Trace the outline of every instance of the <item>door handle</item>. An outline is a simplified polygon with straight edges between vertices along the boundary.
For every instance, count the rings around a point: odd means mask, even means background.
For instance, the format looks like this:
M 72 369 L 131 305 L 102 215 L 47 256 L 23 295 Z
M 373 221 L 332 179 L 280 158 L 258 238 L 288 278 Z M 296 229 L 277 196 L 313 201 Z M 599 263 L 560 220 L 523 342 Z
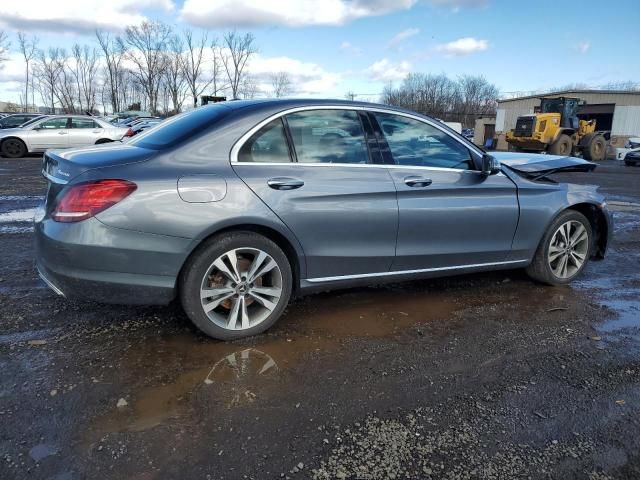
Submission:
M 65 135 L 69 132 L 61 131 L 57 133 L 59 134 L 57 135 Z
M 424 187 L 428 186 L 432 184 L 432 179 L 428 178 L 421 177 L 415 176 L 409 176 L 404 179 L 404 182 L 407 186 L 412 187 Z
M 277 178 L 268 179 L 267 183 L 270 188 L 278 190 L 291 190 L 299 188 L 303 186 L 304 182 L 298 179 L 287 177 L 277 177 Z

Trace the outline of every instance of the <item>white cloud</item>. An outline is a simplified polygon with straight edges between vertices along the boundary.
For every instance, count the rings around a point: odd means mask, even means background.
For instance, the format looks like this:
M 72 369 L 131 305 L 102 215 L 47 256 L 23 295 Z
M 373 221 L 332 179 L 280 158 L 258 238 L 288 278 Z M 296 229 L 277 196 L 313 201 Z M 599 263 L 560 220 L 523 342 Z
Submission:
M 340 50 L 350 53 L 357 56 L 361 54 L 361 48 L 354 45 L 347 41 L 343 41 L 340 46 Z
M 396 81 L 404 79 L 410 72 L 411 68 L 411 64 L 405 60 L 398 63 L 394 63 L 385 58 L 375 62 L 366 69 L 365 72 L 372 80 L 382 82 Z
M 60 1 L 38 0 L 1 0 L 0 5 L 0 27 L 12 30 L 69 33 L 92 33 L 96 28 L 108 30 L 120 30 L 128 25 L 139 23 L 146 19 L 142 12 L 148 9 L 154 9 L 169 12 L 175 7 L 173 0 L 64 0 Z
M 275 57 L 263 57 L 257 54 L 251 61 L 248 67 L 249 72 L 254 76 L 258 82 L 261 90 L 268 93 L 271 87 L 270 83 L 271 77 L 274 73 L 281 72 L 287 72 L 291 80 L 295 95 L 316 95 L 325 94 L 334 89 L 341 79 L 341 74 L 329 72 L 317 64 L 309 62 L 305 62 L 285 56 Z
M 295 27 L 314 25 L 341 25 L 360 18 L 383 15 L 398 10 L 407 10 L 416 4 L 418 0 L 324 0 L 320 2 L 311 0 L 185 0 L 181 13 L 181 19 L 196 26 L 205 27 L 247 27 L 267 25 L 281 25 Z
M 415 28 L 409 28 L 402 31 L 395 35 L 389 43 L 389 48 L 398 48 L 404 41 L 413 36 L 418 35 L 421 29 Z
M 463 56 L 483 51 L 488 49 L 489 45 L 487 40 L 478 39 L 471 37 L 466 37 L 444 44 L 436 45 L 435 50 L 447 56 Z
M 578 44 L 576 47 L 580 53 L 584 54 L 588 52 L 591 46 L 590 42 L 588 41 L 584 41 L 579 43 Z

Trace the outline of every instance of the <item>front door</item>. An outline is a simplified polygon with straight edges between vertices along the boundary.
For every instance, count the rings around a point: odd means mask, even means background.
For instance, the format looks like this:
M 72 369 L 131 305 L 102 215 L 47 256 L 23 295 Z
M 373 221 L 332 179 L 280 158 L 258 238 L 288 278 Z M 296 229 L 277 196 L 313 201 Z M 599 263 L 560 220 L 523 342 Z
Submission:
M 389 169 L 397 190 L 399 210 L 399 226 L 396 255 L 392 270 L 443 269 L 505 262 L 511 260 L 511 246 L 519 215 L 516 187 L 513 182 L 501 173 L 489 176 L 483 175 L 477 168 L 476 161 L 465 143 L 443 128 L 412 117 L 383 113 L 373 113 L 383 140 L 387 142 L 394 166 Z
M 394 258 L 398 216 L 395 185 L 384 166 L 372 165 L 360 118 L 355 111 L 341 109 L 321 109 L 293 113 L 286 116 L 285 121 L 276 119 L 259 130 L 243 145 L 233 166 L 236 172 L 294 233 L 302 245 L 306 259 L 307 277 L 312 279 L 361 274 L 387 272 Z M 294 145 L 289 151 L 287 139 Z
M 29 137 L 29 142 L 31 146 L 30 151 L 41 151 L 50 148 L 67 148 L 69 145 L 69 129 L 68 127 L 69 117 L 56 117 L 41 122 L 34 127 L 30 132 Z

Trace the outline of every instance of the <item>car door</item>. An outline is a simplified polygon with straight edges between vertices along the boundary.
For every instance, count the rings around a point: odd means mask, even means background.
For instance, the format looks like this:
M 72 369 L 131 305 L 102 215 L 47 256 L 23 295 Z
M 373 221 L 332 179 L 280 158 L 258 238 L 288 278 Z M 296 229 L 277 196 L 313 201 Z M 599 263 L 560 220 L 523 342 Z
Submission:
M 393 164 L 389 170 L 397 189 L 399 212 L 399 226 L 395 260 L 392 267 L 394 271 L 425 269 L 446 269 L 511 261 L 511 244 L 517 226 L 519 211 L 515 184 L 501 173 L 488 176 L 479 171 L 477 161 L 466 143 L 442 126 L 412 116 L 378 112 L 372 112 L 372 120 L 384 146 L 382 150 L 390 157 L 388 161 Z
M 371 164 L 370 155 L 360 116 L 353 110 L 334 108 L 299 111 L 271 121 L 253 133 L 232 158 L 233 168 L 244 181 L 278 216 L 298 238 L 306 255 L 307 279 L 315 280 L 388 271 L 394 258 L 398 214 L 394 184 L 384 166 Z
M 91 118 L 71 117 L 71 128 L 69 131 L 69 146 L 76 147 L 91 145 L 95 144 L 97 140 L 104 138 L 104 129 Z
M 31 147 L 30 151 L 45 150 L 49 148 L 67 148 L 69 145 L 69 117 L 57 117 L 45 120 L 35 125 L 31 130 L 29 134 L 29 142 Z

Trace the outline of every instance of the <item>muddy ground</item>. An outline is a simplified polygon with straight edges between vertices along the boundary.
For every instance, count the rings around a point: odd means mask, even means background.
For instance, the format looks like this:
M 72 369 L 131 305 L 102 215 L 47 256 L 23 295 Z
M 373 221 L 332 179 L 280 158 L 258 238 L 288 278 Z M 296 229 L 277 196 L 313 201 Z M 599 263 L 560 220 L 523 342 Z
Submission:
M 569 287 L 551 288 L 534 284 L 519 270 L 350 290 L 306 297 L 291 304 L 282 320 L 269 333 L 244 341 L 222 343 L 205 338 L 193 328 L 178 307 L 123 307 L 71 303 L 55 296 L 38 279 L 33 267 L 32 231 L 28 222 L 45 189 L 37 157 L 19 160 L 0 159 L 0 479 L 168 479 L 177 478 L 226 479 L 315 478 L 385 479 L 640 478 L 640 169 L 605 162 L 595 173 L 566 175 L 571 181 L 599 184 L 609 196 L 616 219 L 615 241 L 606 260 L 590 264 L 582 278 Z

